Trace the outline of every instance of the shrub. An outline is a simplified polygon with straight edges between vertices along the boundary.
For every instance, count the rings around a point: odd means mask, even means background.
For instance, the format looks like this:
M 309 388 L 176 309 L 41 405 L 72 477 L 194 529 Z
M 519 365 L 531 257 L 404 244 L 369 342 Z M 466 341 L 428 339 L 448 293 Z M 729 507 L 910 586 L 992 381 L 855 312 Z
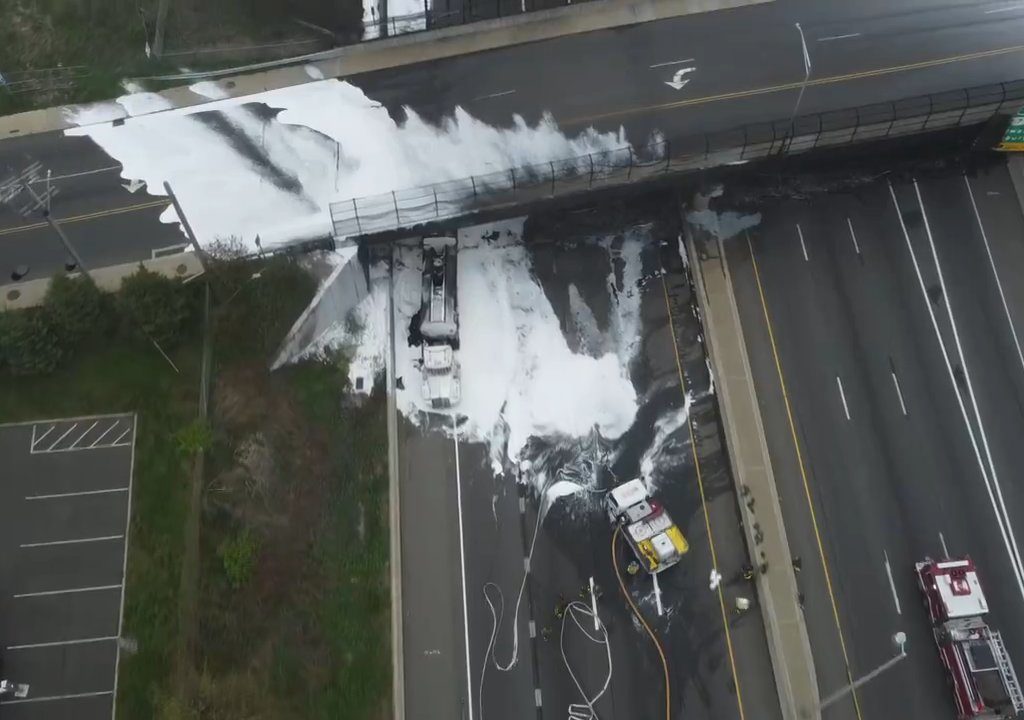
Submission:
M 65 346 L 44 313 L 38 310 L 0 312 L 0 364 L 5 365 L 13 375 L 45 374 L 51 372 L 57 368 L 65 353 Z
M 177 432 L 176 436 L 179 452 L 186 456 L 193 456 L 201 450 L 206 451 L 210 449 L 213 439 L 212 430 L 209 423 L 197 418 L 192 422 Z
M 189 298 L 180 281 L 170 279 L 147 270 L 140 265 L 139 271 L 123 280 L 119 298 L 125 313 L 133 324 L 133 328 L 147 338 L 154 340 L 166 349 L 180 340 L 192 312 L 192 307 Z
M 237 590 L 246 585 L 250 580 L 255 567 L 258 544 L 256 539 L 247 527 L 235 535 L 224 540 L 218 548 L 218 555 L 221 559 L 228 581 L 232 588 Z
M 89 336 L 106 335 L 110 330 L 112 309 L 108 297 L 96 285 L 83 275 L 73 278 L 59 274 L 52 279 L 45 298 L 44 307 L 47 318 L 53 330 L 68 347 L 76 345 Z

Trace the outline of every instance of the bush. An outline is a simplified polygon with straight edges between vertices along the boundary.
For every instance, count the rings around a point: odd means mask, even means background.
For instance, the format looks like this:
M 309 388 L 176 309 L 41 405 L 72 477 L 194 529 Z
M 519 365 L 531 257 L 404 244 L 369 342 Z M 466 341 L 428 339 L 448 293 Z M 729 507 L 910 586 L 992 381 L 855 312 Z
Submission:
M 0 312 L 0 364 L 6 366 L 12 374 L 19 375 L 45 374 L 55 370 L 65 354 L 65 345 L 50 323 L 46 314 L 38 310 Z
M 111 318 L 113 309 L 108 298 L 96 285 L 83 275 L 73 278 L 59 274 L 52 279 L 44 301 L 44 309 L 51 327 L 65 345 L 69 347 L 75 346 L 88 337 L 106 335 L 112 328 Z
M 125 313 L 133 323 L 133 329 L 148 339 L 154 340 L 166 349 L 179 341 L 192 313 L 192 308 L 189 298 L 180 281 L 170 279 L 147 270 L 140 265 L 139 270 L 123 281 L 119 298 Z
M 194 456 L 201 450 L 208 451 L 212 445 L 213 436 L 210 424 L 196 417 L 193 422 L 181 429 L 176 435 L 179 452 L 186 457 Z
M 218 555 L 222 561 L 225 573 L 232 588 L 236 590 L 244 586 L 249 582 L 255 567 L 258 544 L 256 539 L 248 529 L 244 529 L 237 534 L 224 540 L 218 548 Z

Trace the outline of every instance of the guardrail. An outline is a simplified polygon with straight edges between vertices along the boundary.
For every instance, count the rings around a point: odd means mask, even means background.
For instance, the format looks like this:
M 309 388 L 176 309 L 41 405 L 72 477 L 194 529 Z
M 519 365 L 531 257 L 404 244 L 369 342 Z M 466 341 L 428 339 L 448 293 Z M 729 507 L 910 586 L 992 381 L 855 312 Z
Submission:
M 724 165 L 744 163 L 761 158 L 807 152 L 817 149 L 983 123 L 1007 108 L 1015 111 L 1024 101 L 1024 80 L 920 96 L 903 100 L 813 114 L 665 141 L 642 153 L 628 147 L 423 186 L 332 203 L 330 209 L 334 235 L 337 241 L 519 204 Z

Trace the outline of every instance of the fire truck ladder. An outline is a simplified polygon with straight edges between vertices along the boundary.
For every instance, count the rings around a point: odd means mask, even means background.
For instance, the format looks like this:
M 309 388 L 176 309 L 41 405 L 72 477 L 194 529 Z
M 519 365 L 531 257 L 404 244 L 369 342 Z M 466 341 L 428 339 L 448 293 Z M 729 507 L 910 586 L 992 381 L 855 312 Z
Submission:
M 1019 683 L 1014 669 L 1010 660 L 1000 633 L 996 631 L 990 631 L 990 636 L 1001 675 L 1007 689 L 1016 712 L 1024 711 L 1024 694 Z

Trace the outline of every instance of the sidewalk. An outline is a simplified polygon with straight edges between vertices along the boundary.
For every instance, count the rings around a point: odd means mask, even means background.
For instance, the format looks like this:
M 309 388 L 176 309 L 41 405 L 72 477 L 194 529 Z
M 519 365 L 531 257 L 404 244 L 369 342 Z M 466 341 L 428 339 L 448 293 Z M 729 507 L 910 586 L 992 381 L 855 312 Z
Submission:
M 289 66 L 231 76 L 227 70 L 218 83 L 229 97 L 238 97 L 313 81 L 320 78 L 342 78 L 362 73 L 551 39 L 564 36 L 773 1 L 769 0 L 595 0 L 586 3 L 400 36 L 347 46 L 311 55 Z M 0 117 L 0 140 L 66 129 L 75 126 L 67 120 L 65 107 L 54 107 Z M 188 90 L 187 84 L 159 93 L 177 107 L 191 107 L 213 101 Z
M 750 563 L 756 567 L 766 563 L 767 571 L 757 575 L 758 595 L 766 629 L 781 707 L 785 718 L 802 720 L 820 717 L 817 682 L 807 631 L 799 604 L 797 584 L 768 452 L 727 262 L 719 240 L 701 229 L 686 224 L 687 251 L 696 284 L 708 349 L 714 369 L 720 410 L 737 493 L 744 502 L 741 512 L 751 554 Z

